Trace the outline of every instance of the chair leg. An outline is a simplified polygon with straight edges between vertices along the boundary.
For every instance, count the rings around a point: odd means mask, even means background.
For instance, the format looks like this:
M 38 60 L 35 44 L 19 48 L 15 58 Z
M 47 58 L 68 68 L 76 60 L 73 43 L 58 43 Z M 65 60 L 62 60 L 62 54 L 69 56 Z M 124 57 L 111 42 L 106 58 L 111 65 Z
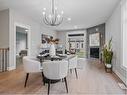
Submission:
M 43 80 L 42 81 L 44 84 L 45 85 L 44 75 L 42 71 L 42 76 Z
M 51 80 L 49 80 L 48 85 L 48 95 L 49 95 L 50 87 Z
M 66 87 L 66 90 L 68 94 L 68 89 L 66 77 L 64 79 Z
M 26 76 L 25 84 L 24 87 L 26 87 L 27 82 L 29 75 L 29 73 L 27 73 Z
M 77 77 L 78 79 L 77 69 L 75 68 L 76 79 Z
M 64 79 L 62 79 L 62 82 L 64 82 Z

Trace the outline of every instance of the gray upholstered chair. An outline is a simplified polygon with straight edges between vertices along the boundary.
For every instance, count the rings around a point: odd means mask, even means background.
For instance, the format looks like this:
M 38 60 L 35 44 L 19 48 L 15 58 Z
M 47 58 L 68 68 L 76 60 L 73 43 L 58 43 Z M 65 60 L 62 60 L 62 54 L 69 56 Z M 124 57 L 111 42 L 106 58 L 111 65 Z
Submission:
M 43 76 L 41 64 L 37 59 L 33 57 L 32 57 L 27 56 L 23 57 L 23 64 L 24 70 L 26 74 L 26 78 L 24 87 L 26 87 L 26 84 L 30 73 L 38 73 L 38 72 L 42 73 L 42 77 Z
M 68 61 L 47 61 L 49 62 L 44 62 L 43 65 L 43 73 L 45 77 L 49 80 L 48 83 L 48 93 L 49 95 L 50 87 L 51 80 L 55 80 L 64 79 L 66 87 L 67 93 L 68 93 L 67 81 L 66 78 L 68 71 Z

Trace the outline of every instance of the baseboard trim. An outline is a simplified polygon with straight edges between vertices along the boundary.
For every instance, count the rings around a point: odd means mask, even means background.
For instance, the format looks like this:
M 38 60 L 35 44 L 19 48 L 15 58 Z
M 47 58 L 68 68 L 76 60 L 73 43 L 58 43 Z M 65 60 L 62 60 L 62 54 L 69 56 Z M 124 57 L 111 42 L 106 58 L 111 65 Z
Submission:
M 125 77 L 121 75 L 118 71 L 114 71 L 115 74 L 121 79 L 123 83 L 127 86 L 127 82 Z
M 15 66 L 12 66 L 7 68 L 8 71 L 15 70 L 16 69 Z

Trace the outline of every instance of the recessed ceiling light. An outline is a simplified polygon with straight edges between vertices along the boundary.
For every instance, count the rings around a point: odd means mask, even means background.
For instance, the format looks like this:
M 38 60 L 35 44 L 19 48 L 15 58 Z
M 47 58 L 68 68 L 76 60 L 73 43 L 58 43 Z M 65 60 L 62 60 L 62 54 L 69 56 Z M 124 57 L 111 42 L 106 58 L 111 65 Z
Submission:
M 28 32 L 27 28 L 25 31 Z
M 79 27 L 75 26 L 73 27 L 76 29 Z
M 99 31 L 99 29 L 97 28 L 94 30 Z
M 71 18 L 67 18 L 68 21 L 71 21 Z

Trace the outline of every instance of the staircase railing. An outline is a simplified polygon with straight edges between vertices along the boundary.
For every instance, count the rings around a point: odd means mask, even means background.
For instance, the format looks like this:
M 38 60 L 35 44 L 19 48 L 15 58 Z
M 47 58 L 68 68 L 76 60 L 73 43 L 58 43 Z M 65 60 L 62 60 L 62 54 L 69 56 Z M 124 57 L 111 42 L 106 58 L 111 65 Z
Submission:
M 0 48 L 0 72 L 4 72 L 8 70 L 7 69 L 9 61 L 9 48 Z

